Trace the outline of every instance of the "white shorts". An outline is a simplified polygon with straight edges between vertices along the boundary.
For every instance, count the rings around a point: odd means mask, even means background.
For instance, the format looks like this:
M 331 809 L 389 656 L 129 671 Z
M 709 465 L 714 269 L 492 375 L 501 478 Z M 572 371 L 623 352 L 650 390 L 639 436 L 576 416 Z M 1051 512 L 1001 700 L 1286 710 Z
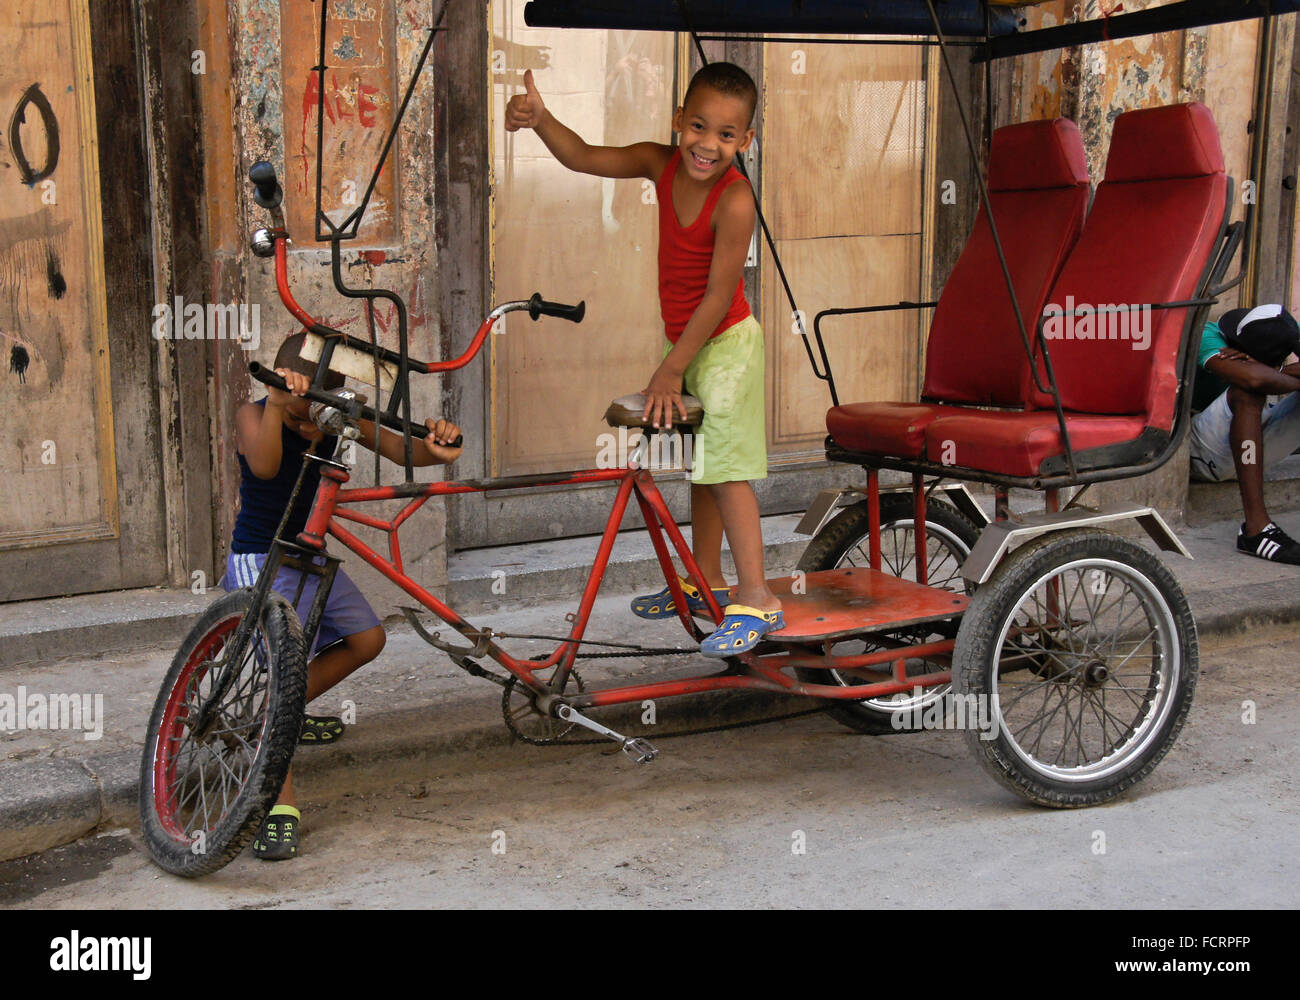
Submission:
M 1236 478 L 1230 435 L 1232 412 L 1225 391 L 1200 413 L 1193 417 L 1190 436 L 1191 478 L 1203 481 L 1228 481 Z M 1300 392 L 1292 392 L 1274 403 L 1266 404 L 1261 414 L 1263 451 L 1262 461 L 1265 470 L 1300 448 Z

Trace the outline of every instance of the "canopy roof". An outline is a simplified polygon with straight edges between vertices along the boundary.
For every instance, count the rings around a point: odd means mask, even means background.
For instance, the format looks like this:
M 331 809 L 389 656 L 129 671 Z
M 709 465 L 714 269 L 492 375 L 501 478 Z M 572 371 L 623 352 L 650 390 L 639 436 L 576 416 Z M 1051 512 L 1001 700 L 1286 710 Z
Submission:
M 612 28 L 652 30 L 693 30 L 703 32 L 855 33 L 860 34 L 930 34 L 931 22 L 924 0 L 684 0 L 639 0 L 635 4 L 620 0 L 533 0 L 525 7 L 525 20 L 530 26 Z M 1019 19 L 1007 8 L 988 7 L 979 0 L 940 0 L 936 5 L 945 34 L 984 37 L 986 9 L 990 15 L 992 35 L 1012 32 Z
M 610 28 L 757 34 L 824 33 L 868 35 L 928 35 L 934 33 L 926 0 L 637 0 L 530 0 L 525 9 L 525 22 L 534 27 Z M 1184 0 L 1129 13 L 1026 32 L 1017 30 L 1022 22 L 1015 10 L 996 0 L 934 0 L 944 36 L 988 39 L 975 56 L 980 60 L 1218 23 L 1300 11 L 1300 0 Z

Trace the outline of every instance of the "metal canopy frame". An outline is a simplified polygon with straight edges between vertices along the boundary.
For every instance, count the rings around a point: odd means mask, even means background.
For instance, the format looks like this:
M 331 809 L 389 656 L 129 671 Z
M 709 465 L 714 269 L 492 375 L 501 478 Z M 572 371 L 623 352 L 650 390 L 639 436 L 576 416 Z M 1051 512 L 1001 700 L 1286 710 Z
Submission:
M 987 39 L 980 44 L 972 61 L 980 62 L 1086 44 L 1276 15 L 1275 7 L 1288 6 L 1294 11 L 1297 5 L 1287 0 L 1280 3 L 1269 0 L 1183 0 L 1167 5 Z
M 1293 0 L 1187 0 L 1152 11 L 989 39 L 987 35 L 971 62 L 986 62 L 993 58 L 1062 47 L 1082 41 L 1134 36 L 1207 23 L 1272 16 L 1272 6 L 1300 6 Z M 945 37 L 934 0 L 924 0 L 934 39 L 858 40 L 856 44 L 890 44 L 937 45 L 959 114 L 984 211 L 1034 385 L 1041 392 L 1050 393 L 1064 449 L 1067 481 L 1081 480 L 1046 339 L 1038 337 L 1048 386 L 1042 383 L 1027 326 L 1018 301 L 990 199 L 966 105 L 956 81 L 949 52 L 954 42 Z M 767 222 L 758 206 L 759 220 L 799 329 L 815 377 L 827 383 L 834 404 L 838 402 L 829 362 L 820 332 L 822 316 L 928 307 L 936 303 L 902 302 L 890 305 L 824 311 L 815 318 L 815 332 L 823 368 L 818 365 Z M 1150 303 L 1152 308 L 1165 309 L 1175 307 L 1207 308 L 1219 294 L 1241 281 L 1237 279 L 1225 286 L 1219 286 L 1194 299 L 1176 303 Z M 673 0 L 703 62 L 708 63 L 702 44 L 703 37 L 693 29 L 687 0 Z M 712 39 L 738 41 L 789 41 L 781 32 L 772 37 L 765 35 L 708 35 Z M 1020 44 L 1043 34 L 1033 44 L 1040 45 L 992 55 L 988 46 L 1015 41 Z M 804 38 L 810 44 L 844 44 L 845 40 Z M 1210 259 L 1206 273 L 1219 262 L 1225 267 L 1227 262 Z M 1122 20 L 1123 35 L 1117 34 L 1112 26 Z M 1141 17 L 1162 11 L 1171 12 L 1161 17 Z
M 374 318 L 374 301 L 379 298 L 391 302 L 396 310 L 398 322 L 398 368 L 387 409 L 390 416 L 401 414 L 405 476 L 407 483 L 414 481 L 409 376 L 411 372 L 407 307 L 401 294 L 389 289 L 350 287 L 343 280 L 341 253 L 342 243 L 356 238 L 381 174 L 391 153 L 398 131 L 438 33 L 445 30 L 444 21 L 450 0 L 443 0 L 438 8 L 360 203 L 341 223 L 335 224 L 323 210 L 323 160 L 324 104 L 329 0 L 320 0 L 318 61 L 311 71 L 317 74 L 318 93 L 323 96 L 317 103 L 317 123 L 315 182 L 315 241 L 330 243 L 332 280 L 335 288 L 344 297 L 364 300 L 372 354 L 376 364 L 375 411 L 379 412 L 382 389 L 377 369 L 389 353 L 379 347 Z M 317 388 L 321 388 L 340 332 L 317 326 L 311 330 L 326 337 L 317 372 Z M 375 448 L 375 482 L 380 482 L 380 451 Z

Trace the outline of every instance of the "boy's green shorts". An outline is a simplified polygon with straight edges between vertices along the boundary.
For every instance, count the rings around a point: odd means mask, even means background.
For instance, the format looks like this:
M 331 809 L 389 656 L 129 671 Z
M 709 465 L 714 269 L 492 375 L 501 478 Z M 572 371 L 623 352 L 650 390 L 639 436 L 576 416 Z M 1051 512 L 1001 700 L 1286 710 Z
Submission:
M 703 485 L 763 479 L 767 476 L 765 393 L 765 359 L 763 330 L 751 315 L 705 343 L 685 371 L 682 390 L 701 399 L 705 415 L 694 439 L 691 457 L 691 482 Z M 673 345 L 667 342 L 664 352 L 665 357 Z

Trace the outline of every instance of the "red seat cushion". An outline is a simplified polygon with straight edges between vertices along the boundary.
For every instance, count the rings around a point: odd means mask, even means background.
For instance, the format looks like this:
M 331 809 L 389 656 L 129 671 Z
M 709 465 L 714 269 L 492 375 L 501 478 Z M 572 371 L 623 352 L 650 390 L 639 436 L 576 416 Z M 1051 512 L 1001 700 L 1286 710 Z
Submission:
M 828 432 L 838 445 L 848 450 L 908 458 L 922 457 L 927 425 L 945 414 L 962 412 L 963 408 L 921 403 L 891 402 L 870 402 L 836 406 L 828 411 L 826 421 Z
M 925 453 L 930 461 L 1005 475 L 1031 477 L 1039 474 L 1044 460 L 1065 454 L 1056 414 L 1048 411 L 1004 412 L 968 410 L 962 413 L 942 416 L 930 422 L 925 431 Z M 1066 418 L 1072 447 L 1076 453 L 1087 449 L 1132 441 L 1142 434 L 1147 422 L 1143 416 L 1102 416 L 1067 413 Z

